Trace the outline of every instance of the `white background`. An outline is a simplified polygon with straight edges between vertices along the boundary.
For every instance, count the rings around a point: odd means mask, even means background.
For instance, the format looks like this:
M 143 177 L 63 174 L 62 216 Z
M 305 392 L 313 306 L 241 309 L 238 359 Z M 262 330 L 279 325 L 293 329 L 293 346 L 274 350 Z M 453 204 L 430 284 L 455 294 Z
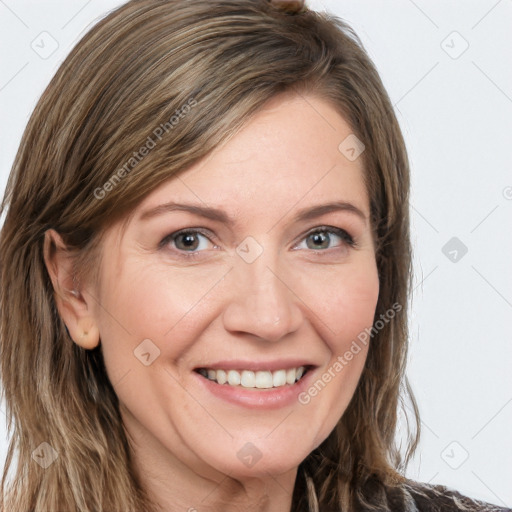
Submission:
M 415 257 L 414 304 L 411 319 L 411 353 L 408 373 L 422 413 L 422 440 L 418 454 L 406 473 L 411 478 L 451 486 L 465 494 L 512 507 L 512 339 L 510 323 L 512 308 L 512 43 L 512 0 L 451 1 L 403 0 L 311 0 L 310 7 L 330 11 L 347 20 L 359 34 L 378 69 L 393 102 L 406 139 L 412 165 L 412 229 Z M 2 192 L 21 136 L 35 103 L 60 63 L 88 28 L 119 1 L 80 0 L 40 1 L 0 0 L 0 188 Z M 3 462 L 7 445 L 3 413 L 0 418 L 0 457 Z M 50 52 L 58 45 L 53 54 L 41 56 L 34 50 Z M 455 245 L 442 248 L 455 236 Z M 462 258 L 461 243 L 468 249 Z

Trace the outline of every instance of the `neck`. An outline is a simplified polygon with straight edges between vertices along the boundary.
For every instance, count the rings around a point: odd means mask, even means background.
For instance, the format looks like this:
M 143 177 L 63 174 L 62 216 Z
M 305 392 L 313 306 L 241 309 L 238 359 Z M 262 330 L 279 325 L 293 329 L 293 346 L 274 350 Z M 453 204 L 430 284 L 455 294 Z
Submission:
M 128 428 L 128 435 L 131 447 L 133 464 L 138 480 L 156 507 L 154 512 L 285 512 L 291 510 L 293 490 L 297 473 L 297 467 L 277 476 L 267 472 L 257 477 L 240 477 L 233 474 L 229 475 L 215 469 L 200 461 L 191 461 L 183 462 L 183 457 L 179 458 L 170 452 L 149 433 L 143 430 Z
M 226 475 L 222 481 L 212 481 L 199 476 L 194 482 L 189 479 L 185 482 L 174 473 L 168 473 L 167 476 L 160 474 L 156 477 L 147 473 L 142 483 L 156 505 L 159 512 L 283 512 L 291 510 L 293 487 L 290 483 L 290 478 L 283 476 L 240 481 Z

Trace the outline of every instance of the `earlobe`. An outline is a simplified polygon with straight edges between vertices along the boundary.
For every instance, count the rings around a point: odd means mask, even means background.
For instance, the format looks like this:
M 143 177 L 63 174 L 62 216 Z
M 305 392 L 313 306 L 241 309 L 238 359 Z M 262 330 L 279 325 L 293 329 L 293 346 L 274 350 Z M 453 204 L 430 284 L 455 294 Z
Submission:
M 75 343 L 88 350 L 95 348 L 100 342 L 99 330 L 91 306 L 91 302 L 87 300 L 86 294 L 76 289 L 76 284 L 74 280 L 73 261 L 61 236 L 54 229 L 50 229 L 45 232 L 44 247 L 44 260 L 53 286 L 55 302 L 60 315 L 66 325 L 69 335 Z
M 99 344 L 100 340 L 99 331 L 95 322 L 94 322 L 89 318 L 80 318 L 78 324 L 78 329 L 81 333 L 78 338 L 73 338 L 74 341 L 83 348 L 89 350 L 96 348 Z

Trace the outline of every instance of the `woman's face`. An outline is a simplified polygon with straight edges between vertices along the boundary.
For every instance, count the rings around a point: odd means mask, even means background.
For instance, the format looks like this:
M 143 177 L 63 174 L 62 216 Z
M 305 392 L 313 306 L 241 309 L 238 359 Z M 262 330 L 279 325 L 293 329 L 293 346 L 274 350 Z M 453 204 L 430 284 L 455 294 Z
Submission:
M 210 477 L 221 473 L 241 477 L 284 473 L 293 469 L 331 433 L 352 397 L 365 362 L 367 346 L 357 341 L 359 334 L 372 325 L 379 289 L 369 215 L 369 201 L 363 180 L 362 160 L 350 148 L 350 128 L 328 103 L 313 96 L 282 95 L 273 99 L 233 138 L 201 162 L 151 192 L 135 211 L 124 231 L 118 223 L 108 231 L 103 246 L 99 283 L 94 289 L 93 316 L 99 331 L 107 372 L 119 398 L 123 420 L 141 458 L 150 467 L 169 465 Z

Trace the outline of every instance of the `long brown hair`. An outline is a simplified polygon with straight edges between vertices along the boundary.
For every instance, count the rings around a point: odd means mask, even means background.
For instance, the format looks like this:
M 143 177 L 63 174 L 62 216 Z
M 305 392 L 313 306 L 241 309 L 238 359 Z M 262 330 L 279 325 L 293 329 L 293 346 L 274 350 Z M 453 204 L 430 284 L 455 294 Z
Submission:
M 77 282 L 94 272 L 104 228 L 127 215 L 151 190 L 191 166 L 232 135 L 269 99 L 284 91 L 321 96 L 337 108 L 365 147 L 363 157 L 381 289 L 374 319 L 379 319 L 395 303 L 402 309 L 372 336 L 365 367 L 353 398 L 332 434 L 300 465 L 293 498 L 292 512 L 355 510 L 367 506 L 390 510 L 385 494 L 403 481 L 403 468 L 416 447 L 419 435 L 418 411 L 404 374 L 407 355 L 407 318 L 411 273 L 411 252 L 409 234 L 409 166 L 403 139 L 390 101 L 377 72 L 356 34 L 342 19 L 308 10 L 279 9 L 266 0 L 132 0 L 108 15 L 86 34 L 60 67 L 35 108 L 25 132 L 10 175 L 1 211 L 8 207 L 0 239 L 0 365 L 11 441 L 2 480 L 1 511 L 149 512 L 154 506 L 136 479 L 114 389 L 106 376 L 100 347 L 87 351 L 72 342 L 57 311 L 52 284 L 43 260 L 43 235 L 51 227 L 61 234 L 74 261 Z M 408 396 L 415 428 L 410 428 L 408 450 L 402 455 L 395 442 L 399 409 Z M 42 443 L 48 443 L 59 457 L 45 469 L 34 462 L 32 454 Z M 152 138 L 154 145 L 141 159 L 133 155 Z

